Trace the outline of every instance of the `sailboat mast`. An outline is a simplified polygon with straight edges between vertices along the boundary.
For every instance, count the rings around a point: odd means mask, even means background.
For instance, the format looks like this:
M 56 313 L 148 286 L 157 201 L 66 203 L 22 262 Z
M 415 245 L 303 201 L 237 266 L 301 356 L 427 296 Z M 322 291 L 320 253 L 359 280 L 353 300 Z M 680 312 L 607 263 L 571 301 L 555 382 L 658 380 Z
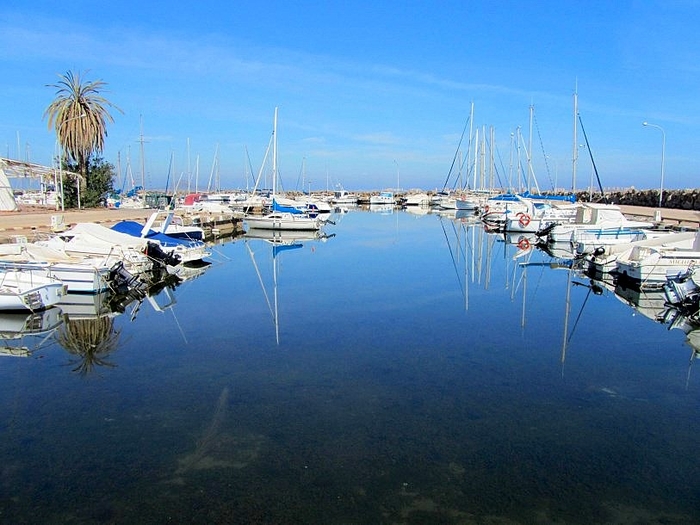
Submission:
M 495 129 L 492 125 L 490 128 L 490 146 L 489 150 L 490 154 L 489 171 L 489 187 L 492 188 L 494 184 L 494 172 L 495 162 L 494 155 L 495 133 Z
M 573 96 L 574 107 L 573 122 L 573 138 L 572 161 L 572 192 L 576 192 L 576 179 L 577 165 L 578 151 L 577 138 L 578 116 L 578 108 L 577 87 L 577 83 L 575 89 Z
M 142 116 L 140 119 L 140 140 L 141 174 L 142 191 L 145 193 L 145 165 L 144 148 L 143 125 Z
M 274 112 L 273 131 L 273 156 L 272 167 L 273 165 L 272 174 L 273 179 L 272 182 L 272 193 L 274 197 L 276 195 L 277 173 L 277 122 L 278 108 L 276 107 Z
M 527 153 L 527 165 L 528 169 L 527 174 L 527 184 L 526 191 L 531 191 L 532 182 L 531 181 L 531 175 L 533 171 L 532 164 L 532 139 L 533 133 L 532 129 L 533 125 L 534 105 L 531 104 L 529 110 L 529 131 Z
M 471 164 L 471 160 L 470 156 L 476 153 L 471 150 L 476 147 L 473 143 L 473 126 L 474 104 L 473 100 L 470 105 L 470 114 L 469 119 L 470 125 L 469 134 L 468 149 L 467 158 L 466 162 L 469 167 Z M 473 189 L 477 189 L 477 175 L 475 170 L 473 177 Z M 467 171 L 467 180 L 468 178 L 468 169 Z M 467 182 L 465 186 L 469 183 Z

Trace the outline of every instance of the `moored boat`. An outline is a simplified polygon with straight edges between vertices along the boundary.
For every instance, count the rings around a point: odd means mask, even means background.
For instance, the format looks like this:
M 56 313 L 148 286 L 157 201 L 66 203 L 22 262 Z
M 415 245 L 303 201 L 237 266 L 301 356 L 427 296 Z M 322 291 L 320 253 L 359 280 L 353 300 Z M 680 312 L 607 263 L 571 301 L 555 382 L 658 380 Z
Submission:
M 46 309 L 58 304 L 66 292 L 66 286 L 60 281 L 52 276 L 44 269 L 2 269 L 0 273 L 0 311 L 17 311 L 21 310 L 38 311 Z
M 692 245 L 688 248 L 676 246 L 635 245 L 632 249 L 618 257 L 614 272 L 618 278 L 631 281 L 643 288 L 660 288 L 670 279 L 685 274 L 691 269 L 700 265 L 700 232 L 696 232 Z

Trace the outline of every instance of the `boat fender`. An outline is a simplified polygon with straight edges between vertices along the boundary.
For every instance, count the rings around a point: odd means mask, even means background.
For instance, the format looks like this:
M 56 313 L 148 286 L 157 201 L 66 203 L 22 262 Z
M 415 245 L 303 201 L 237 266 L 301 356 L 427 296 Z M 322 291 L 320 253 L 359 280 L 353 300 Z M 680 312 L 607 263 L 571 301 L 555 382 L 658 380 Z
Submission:
M 522 250 L 526 250 L 530 248 L 530 243 L 528 239 L 526 238 L 521 238 L 518 243 L 518 248 Z

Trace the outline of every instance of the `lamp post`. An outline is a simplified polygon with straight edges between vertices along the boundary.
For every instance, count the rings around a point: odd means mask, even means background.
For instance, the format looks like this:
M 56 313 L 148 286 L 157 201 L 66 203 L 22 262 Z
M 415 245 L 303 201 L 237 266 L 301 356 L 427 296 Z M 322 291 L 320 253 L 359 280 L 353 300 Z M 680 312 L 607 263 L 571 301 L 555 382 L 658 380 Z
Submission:
M 643 126 L 653 127 L 659 129 L 662 134 L 661 166 L 660 192 L 659 197 L 659 208 L 663 207 L 662 206 L 663 190 L 664 181 L 665 161 L 665 142 L 666 142 L 664 129 L 661 126 L 654 124 L 646 122 L 643 122 Z
M 394 163 L 396 164 L 397 170 L 397 197 L 400 190 L 400 175 L 399 166 L 398 162 L 394 159 Z
M 554 190 L 555 194 L 557 193 L 558 183 L 558 160 L 548 155 L 547 154 L 546 159 L 550 159 L 554 161 L 555 165 L 555 173 L 554 186 Z

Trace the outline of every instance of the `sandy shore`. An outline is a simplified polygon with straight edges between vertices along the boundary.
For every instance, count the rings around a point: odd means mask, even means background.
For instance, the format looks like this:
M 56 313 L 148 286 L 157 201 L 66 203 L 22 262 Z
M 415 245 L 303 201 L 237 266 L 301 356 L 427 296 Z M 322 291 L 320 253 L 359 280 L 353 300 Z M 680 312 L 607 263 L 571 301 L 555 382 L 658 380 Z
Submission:
M 60 211 L 38 207 L 22 207 L 19 211 L 11 212 L 0 212 L 0 242 L 7 242 L 17 235 L 24 235 L 31 241 L 34 234 L 51 233 L 53 217 L 61 218 L 66 227 L 79 222 L 92 222 L 110 226 L 122 220 L 134 220 L 143 222 L 152 214 L 153 210 L 145 209 L 120 209 L 94 208 L 82 210 L 72 210 Z

